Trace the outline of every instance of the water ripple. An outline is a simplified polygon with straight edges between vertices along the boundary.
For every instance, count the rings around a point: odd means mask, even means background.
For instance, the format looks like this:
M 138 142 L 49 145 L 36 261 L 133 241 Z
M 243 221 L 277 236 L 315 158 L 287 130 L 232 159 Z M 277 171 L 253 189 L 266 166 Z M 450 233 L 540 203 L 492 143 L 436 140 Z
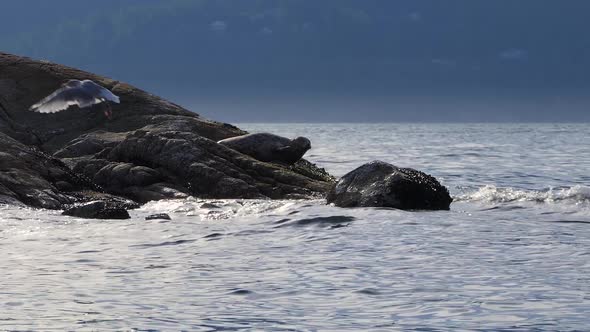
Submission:
M 185 240 L 167 241 L 159 243 L 151 244 L 145 244 L 131 245 L 128 247 L 147 248 L 157 247 L 168 246 L 173 246 L 185 244 L 194 242 L 197 240 L 191 239 L 187 240 Z
M 280 225 L 276 227 L 295 226 L 301 227 L 304 226 L 308 226 L 329 227 L 342 226 L 351 222 L 357 218 L 350 216 L 329 216 L 327 217 L 321 217 L 309 218 L 294 220 L 286 220 L 283 222 L 274 222 Z
M 58 211 L 0 207 L 0 285 L 0 330 L 264 331 L 587 331 L 590 306 L 590 207 L 588 179 L 590 126 L 584 125 L 453 125 L 385 124 L 363 125 L 340 124 L 326 125 L 249 125 L 245 129 L 279 132 L 287 136 L 309 136 L 314 143 L 309 159 L 331 161 L 322 164 L 338 176 L 369 160 L 378 159 L 427 171 L 447 185 L 456 199 L 450 211 L 410 213 L 392 209 L 338 209 L 322 201 L 208 200 L 198 198 L 153 202 L 130 212 L 132 220 L 99 222 L 63 218 Z M 174 223 L 145 222 L 146 215 L 169 213 Z

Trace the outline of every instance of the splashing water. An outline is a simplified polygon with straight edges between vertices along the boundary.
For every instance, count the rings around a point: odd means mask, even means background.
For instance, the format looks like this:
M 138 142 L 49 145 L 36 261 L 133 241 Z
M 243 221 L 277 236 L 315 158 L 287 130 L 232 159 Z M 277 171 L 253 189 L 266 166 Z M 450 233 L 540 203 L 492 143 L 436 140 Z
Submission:
M 571 204 L 584 204 L 590 202 L 590 187 L 578 185 L 570 188 L 550 189 L 542 191 L 532 190 L 520 190 L 513 188 L 501 188 L 491 185 L 487 185 L 470 194 L 459 195 L 454 199 L 457 201 L 481 201 L 493 203 L 498 202 L 502 203 L 515 202 L 558 203 Z

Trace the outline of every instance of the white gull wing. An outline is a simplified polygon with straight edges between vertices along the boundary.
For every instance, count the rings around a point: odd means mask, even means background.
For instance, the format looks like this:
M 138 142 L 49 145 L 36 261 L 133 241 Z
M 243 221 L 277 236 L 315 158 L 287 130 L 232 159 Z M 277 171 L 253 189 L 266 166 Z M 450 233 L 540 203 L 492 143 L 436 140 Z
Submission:
M 81 108 L 95 104 L 100 101 L 88 94 L 80 87 L 65 86 L 57 90 L 37 103 L 30 107 L 30 110 L 41 113 L 54 113 L 62 111 L 73 105 L 77 105 Z
M 93 95 L 100 99 L 100 98 L 116 103 L 120 103 L 119 97 L 114 94 L 109 90 L 97 84 L 91 80 L 83 80 L 82 83 L 82 87 L 87 91 Z
M 29 108 L 30 110 L 42 113 L 54 113 L 62 111 L 73 105 L 83 108 L 108 100 L 119 103 L 119 98 L 106 89 L 89 80 L 82 81 L 72 80 L 65 85 L 37 103 Z

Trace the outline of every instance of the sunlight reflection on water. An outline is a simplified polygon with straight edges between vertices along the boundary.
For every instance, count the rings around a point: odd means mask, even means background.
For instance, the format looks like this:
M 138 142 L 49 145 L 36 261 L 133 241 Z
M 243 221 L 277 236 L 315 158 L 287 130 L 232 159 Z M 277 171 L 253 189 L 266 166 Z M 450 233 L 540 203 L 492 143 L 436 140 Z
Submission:
M 0 329 L 39 330 L 267 330 L 271 331 L 416 330 L 587 330 L 587 313 L 590 309 L 590 220 L 587 169 L 590 164 L 589 131 L 585 126 L 563 125 L 503 125 L 243 125 L 246 129 L 279 132 L 287 136 L 308 135 L 314 147 L 309 156 L 338 176 L 369 160 L 378 159 L 424 170 L 440 178 L 458 199 L 449 212 L 408 212 L 386 209 L 341 209 L 323 205 L 323 201 L 184 200 L 153 202 L 131 213 L 131 221 L 94 221 L 61 216 L 60 212 L 0 207 L 0 261 L 1 275 Z M 168 212 L 173 220 L 144 220 L 148 214 Z

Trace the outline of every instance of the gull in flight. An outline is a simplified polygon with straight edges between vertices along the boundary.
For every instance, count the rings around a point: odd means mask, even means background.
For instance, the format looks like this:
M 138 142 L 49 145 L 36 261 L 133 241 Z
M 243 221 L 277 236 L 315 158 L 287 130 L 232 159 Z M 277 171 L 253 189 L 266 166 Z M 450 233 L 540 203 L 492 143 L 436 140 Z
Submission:
M 91 80 L 83 80 L 83 81 L 72 79 L 63 84 L 61 87 L 37 103 L 31 106 L 30 110 L 41 113 L 55 113 L 65 110 L 71 106 L 76 104 L 80 109 L 104 102 L 108 108 L 104 112 L 105 116 L 110 120 L 112 116 L 112 110 L 109 102 L 120 103 L 119 97 L 107 89 L 97 84 Z

